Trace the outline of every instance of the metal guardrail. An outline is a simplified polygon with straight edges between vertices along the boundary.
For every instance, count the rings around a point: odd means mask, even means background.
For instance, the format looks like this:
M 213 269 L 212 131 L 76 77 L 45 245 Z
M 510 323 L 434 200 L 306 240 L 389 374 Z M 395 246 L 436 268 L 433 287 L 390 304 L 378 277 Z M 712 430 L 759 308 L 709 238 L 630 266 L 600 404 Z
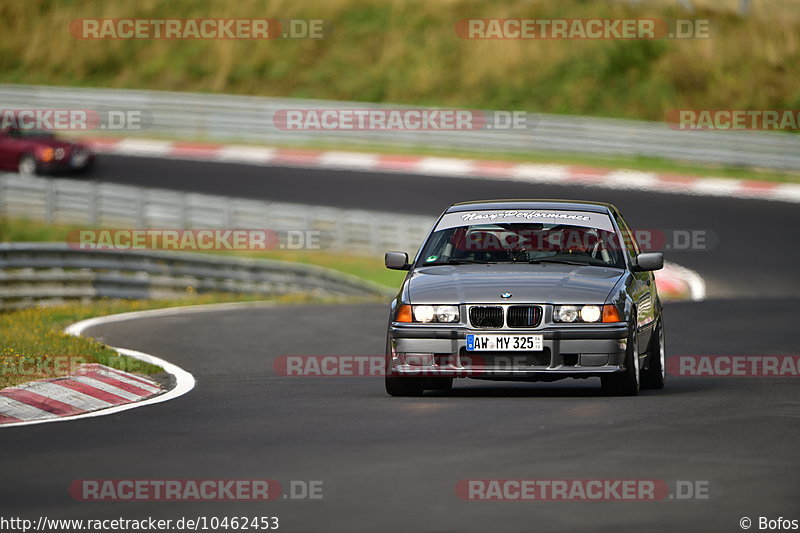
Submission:
M 118 298 L 137 299 L 174 297 L 193 292 L 201 293 L 214 292 L 273 295 L 304 293 L 340 296 L 363 296 L 386 295 L 387 290 L 369 282 L 321 267 L 276 261 L 209 256 L 200 254 L 128 251 L 90 251 L 70 249 L 65 243 L 2 243 L 0 247 L 0 309 L 11 309 L 72 301 L 84 301 L 100 298 Z
M 357 255 L 381 256 L 386 250 L 397 249 L 415 252 L 433 223 L 434 218 L 252 200 L 79 180 L 20 176 L 15 174 L 0 174 L 0 220 L 6 217 L 88 228 L 185 229 L 250 229 L 276 231 L 318 231 L 326 235 L 327 250 Z M 19 308 L 36 304 L 100 298 L 158 298 L 185 295 L 187 290 L 263 294 L 316 293 L 338 295 L 385 295 L 388 289 L 327 269 L 285 262 L 210 256 L 183 252 L 99 251 L 71 249 L 67 243 L 0 243 L 0 309 Z
M 800 169 L 800 135 L 739 131 L 674 131 L 664 123 L 558 115 L 538 114 L 535 127 L 525 130 L 416 131 L 286 131 L 278 129 L 272 120 L 278 110 L 315 108 L 356 109 L 399 109 L 407 106 L 346 102 L 255 97 L 228 95 L 108 89 L 11 85 L 0 85 L 0 101 L 3 108 L 92 109 L 122 109 L 147 111 L 153 119 L 146 130 L 126 131 L 126 135 L 137 134 L 226 141 L 243 141 L 261 143 L 299 144 L 323 141 L 347 145 L 386 144 L 401 146 L 419 146 L 480 151 L 540 151 L 577 152 L 604 155 L 630 155 L 769 168 Z
M 318 231 L 326 237 L 322 242 L 328 250 L 357 255 L 382 256 L 385 251 L 393 249 L 415 252 L 434 222 L 434 218 L 368 211 L 243 199 L 92 181 L 59 178 L 25 177 L 14 174 L 0 174 L 0 217 L 21 218 L 53 224 L 80 225 L 91 228 L 182 229 L 256 229 L 277 231 Z

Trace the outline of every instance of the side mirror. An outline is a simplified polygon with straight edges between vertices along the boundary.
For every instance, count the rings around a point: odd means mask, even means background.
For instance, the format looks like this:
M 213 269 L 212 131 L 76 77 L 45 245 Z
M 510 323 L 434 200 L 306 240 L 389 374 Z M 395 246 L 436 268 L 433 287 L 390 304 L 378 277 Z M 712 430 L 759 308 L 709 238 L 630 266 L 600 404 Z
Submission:
M 385 264 L 386 268 L 397 270 L 410 270 L 410 266 L 408 263 L 408 257 L 407 253 L 401 252 L 385 252 Z
M 647 253 L 641 253 L 636 256 L 635 260 L 634 270 L 643 272 L 646 271 L 655 271 L 663 268 L 664 264 L 663 253 L 659 252 L 651 252 Z

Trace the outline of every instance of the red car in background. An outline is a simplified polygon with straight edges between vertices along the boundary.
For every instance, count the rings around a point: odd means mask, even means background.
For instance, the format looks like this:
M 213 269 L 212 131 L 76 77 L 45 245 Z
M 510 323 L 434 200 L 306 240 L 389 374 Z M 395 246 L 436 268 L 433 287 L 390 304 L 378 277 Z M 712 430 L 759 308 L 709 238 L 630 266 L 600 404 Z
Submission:
M 88 146 L 77 142 L 71 142 L 58 139 L 52 132 L 7 128 L 0 131 L 0 169 L 18 172 L 23 175 L 30 175 L 66 172 L 83 172 L 88 170 L 94 165 L 94 154 Z

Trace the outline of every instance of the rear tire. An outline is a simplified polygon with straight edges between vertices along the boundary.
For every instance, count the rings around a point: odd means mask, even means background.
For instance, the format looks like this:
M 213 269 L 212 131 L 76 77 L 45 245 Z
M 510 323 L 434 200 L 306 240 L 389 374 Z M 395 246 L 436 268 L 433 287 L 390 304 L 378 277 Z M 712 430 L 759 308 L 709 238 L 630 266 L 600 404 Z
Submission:
M 640 387 L 640 375 L 638 354 L 636 348 L 637 337 L 636 336 L 636 318 L 634 317 L 629 333 L 627 341 L 627 346 L 625 358 L 625 371 L 623 372 L 601 376 L 601 382 L 603 391 L 607 394 L 613 396 L 635 396 L 639 393 Z
M 665 370 L 666 362 L 665 343 L 664 339 L 663 318 L 659 322 L 650 343 L 649 354 L 648 368 L 642 371 L 642 377 L 641 382 L 642 388 L 651 389 L 662 389 L 665 384 L 666 375 Z
M 408 397 L 411 396 L 421 396 L 424 391 L 424 378 L 415 377 L 385 376 L 385 385 L 386 391 L 389 395 L 394 396 Z

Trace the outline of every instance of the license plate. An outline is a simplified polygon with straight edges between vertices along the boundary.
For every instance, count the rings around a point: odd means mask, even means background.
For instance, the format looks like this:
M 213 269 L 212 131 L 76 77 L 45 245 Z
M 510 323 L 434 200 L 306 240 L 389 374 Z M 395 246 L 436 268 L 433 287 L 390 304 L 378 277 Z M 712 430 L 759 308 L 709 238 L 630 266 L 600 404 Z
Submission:
M 466 349 L 469 351 L 543 351 L 543 335 L 484 335 L 468 334 L 466 337 Z

